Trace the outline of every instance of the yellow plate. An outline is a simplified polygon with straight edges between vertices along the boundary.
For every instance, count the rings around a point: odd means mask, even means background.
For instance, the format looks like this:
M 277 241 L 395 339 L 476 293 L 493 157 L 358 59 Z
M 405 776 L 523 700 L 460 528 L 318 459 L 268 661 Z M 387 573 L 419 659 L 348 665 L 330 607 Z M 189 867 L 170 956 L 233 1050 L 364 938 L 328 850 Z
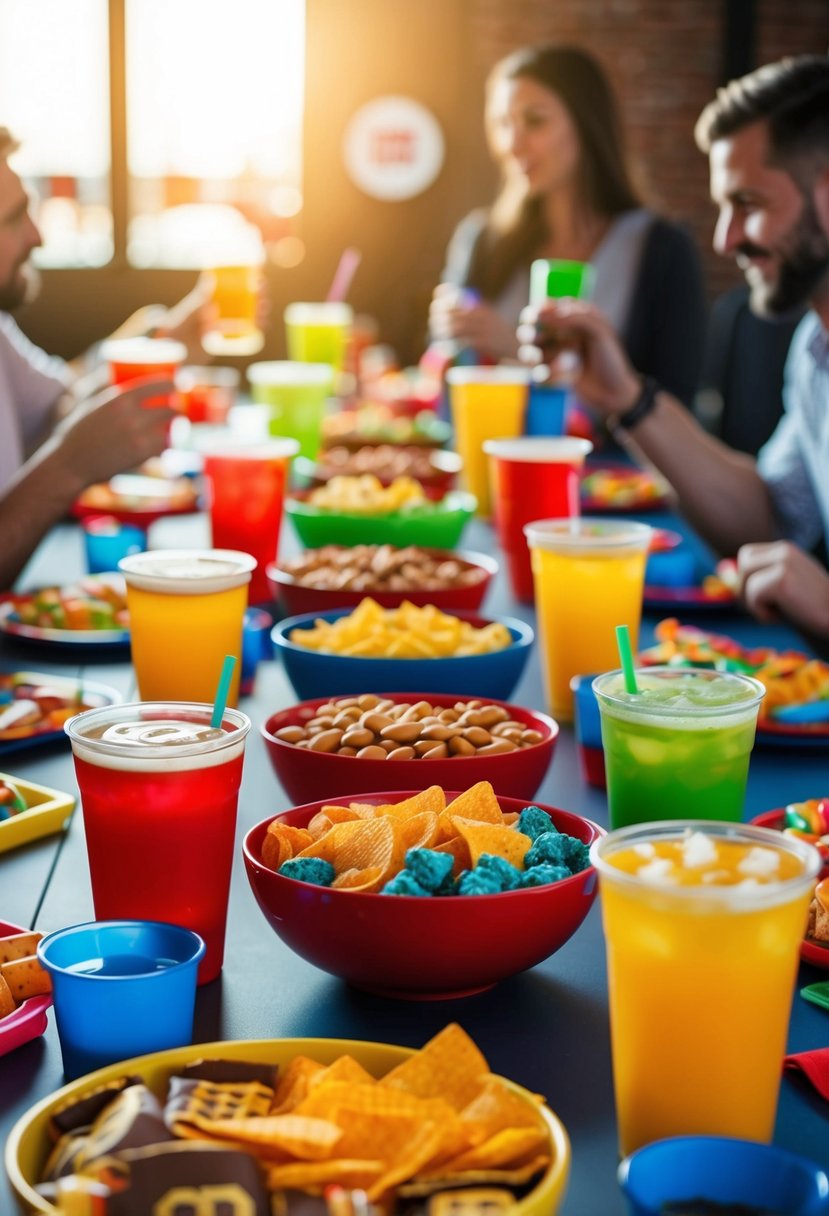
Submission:
M 71 817 L 75 804 L 75 799 L 72 795 L 20 779 L 10 774 L 0 773 L 0 780 L 10 781 L 24 798 L 28 809 L 0 822 L 0 852 L 6 851 L 43 836 L 60 831 Z
M 51 1146 L 48 1131 L 50 1115 L 60 1104 L 121 1076 L 138 1074 L 162 1098 L 168 1078 L 181 1065 L 206 1057 L 273 1063 L 283 1066 L 298 1054 L 307 1055 L 321 1063 L 328 1064 L 344 1053 L 350 1054 L 374 1076 L 380 1077 L 414 1053 L 410 1048 L 373 1042 L 323 1038 L 290 1038 L 202 1043 L 141 1056 L 96 1071 L 69 1084 L 38 1103 L 18 1120 L 7 1141 L 5 1152 L 6 1169 L 23 1211 L 57 1215 L 57 1210 L 34 1190 Z M 517 1216 L 554 1216 L 562 1202 L 568 1178 L 571 1154 L 568 1136 L 561 1122 L 545 1105 L 540 1110 L 549 1131 L 552 1158 L 550 1166 L 533 1190 L 509 1210 Z M 507 1082 L 513 1090 L 532 1102 L 531 1094 L 515 1084 Z

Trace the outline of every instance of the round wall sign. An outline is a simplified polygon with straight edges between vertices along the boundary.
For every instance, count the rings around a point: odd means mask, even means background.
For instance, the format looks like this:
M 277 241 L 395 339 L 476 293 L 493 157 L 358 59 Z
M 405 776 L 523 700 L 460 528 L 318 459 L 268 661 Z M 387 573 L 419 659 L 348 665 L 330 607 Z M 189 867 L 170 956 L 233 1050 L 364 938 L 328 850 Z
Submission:
M 440 126 L 430 111 L 418 101 L 402 96 L 384 96 L 365 104 L 350 119 L 344 135 L 343 153 L 346 170 L 353 183 L 371 197 L 386 200 L 407 199 L 420 194 L 434 182 L 442 166 L 444 155 L 444 141 Z

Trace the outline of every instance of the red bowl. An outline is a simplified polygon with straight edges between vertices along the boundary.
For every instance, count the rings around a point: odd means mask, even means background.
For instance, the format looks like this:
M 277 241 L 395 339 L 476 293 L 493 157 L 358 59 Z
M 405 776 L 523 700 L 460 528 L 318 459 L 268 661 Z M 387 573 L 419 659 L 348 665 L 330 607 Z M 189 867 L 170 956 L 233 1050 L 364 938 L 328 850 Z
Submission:
M 759 826 L 782 831 L 785 825 L 785 808 L 777 808 L 758 815 L 751 820 L 752 823 Z M 816 881 L 820 881 L 825 878 L 829 877 L 829 860 L 823 866 Z
M 458 560 L 479 568 L 485 573 L 480 580 L 467 586 L 426 591 L 372 591 L 332 590 L 309 587 L 298 583 L 292 575 L 280 569 L 276 562 L 268 565 L 266 573 L 274 598 L 279 600 L 285 615 L 298 615 L 311 612 L 320 613 L 340 608 L 354 608 L 368 595 L 384 608 L 396 608 L 405 600 L 419 607 L 432 604 L 444 611 L 462 611 L 475 612 L 481 607 L 493 579 L 499 568 L 496 559 L 482 553 L 459 550 L 428 549 L 429 554 L 450 560 Z
M 402 784 L 439 785 L 445 788 L 468 788 L 482 780 L 489 781 L 497 794 L 532 800 L 542 782 L 552 759 L 559 731 L 558 724 L 547 715 L 506 702 L 486 699 L 486 703 L 501 706 L 517 721 L 543 735 L 543 742 L 505 754 L 402 761 L 375 760 L 315 752 L 276 739 L 276 732 L 286 726 L 305 723 L 315 716 L 317 709 L 332 698 L 325 697 L 304 701 L 271 714 L 260 728 L 276 777 L 291 799 L 298 803 L 318 799 L 330 801 L 359 790 L 382 791 L 395 781 L 389 765 L 403 765 L 408 776 L 399 777 Z M 451 707 L 460 699 L 458 694 L 393 693 L 377 694 L 396 702 L 426 700 L 441 708 Z
M 248 832 L 242 845 L 248 878 L 263 915 L 280 938 L 306 961 L 362 989 L 386 996 L 407 999 L 448 999 L 479 992 L 544 960 L 565 944 L 582 923 L 596 895 L 596 876 L 592 867 L 554 884 L 490 895 L 437 897 L 394 896 L 325 888 L 281 876 L 263 864 L 260 851 L 269 824 L 274 818 L 297 827 L 305 826 L 324 803 L 315 802 L 263 820 Z M 558 829 L 589 844 L 605 834 L 604 829 L 588 819 L 557 808 L 542 806 Z M 351 800 L 378 804 L 401 801 L 414 795 L 411 791 L 357 794 Z M 527 800 L 499 797 L 502 811 L 521 811 Z M 447 801 L 458 796 L 447 790 Z

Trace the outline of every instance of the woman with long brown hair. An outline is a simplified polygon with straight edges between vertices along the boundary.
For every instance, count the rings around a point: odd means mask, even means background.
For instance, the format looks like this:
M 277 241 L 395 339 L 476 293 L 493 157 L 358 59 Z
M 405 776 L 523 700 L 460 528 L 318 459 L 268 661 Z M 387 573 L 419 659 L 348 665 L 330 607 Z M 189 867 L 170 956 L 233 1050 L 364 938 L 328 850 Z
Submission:
M 500 192 L 489 210 L 472 212 L 458 227 L 449 246 L 447 265 L 429 310 L 432 338 L 449 339 L 475 350 L 480 358 L 498 361 L 517 357 L 516 328 L 520 311 L 528 303 L 530 263 L 537 258 L 559 258 L 592 263 L 592 297 L 622 336 L 634 367 L 654 377 L 690 406 L 697 386 L 704 340 L 705 312 L 701 267 L 694 243 L 684 230 L 643 205 L 628 166 L 618 106 L 608 80 L 598 62 L 580 47 L 540 46 L 518 50 L 496 65 L 487 82 L 485 120 L 488 144 L 503 177 Z

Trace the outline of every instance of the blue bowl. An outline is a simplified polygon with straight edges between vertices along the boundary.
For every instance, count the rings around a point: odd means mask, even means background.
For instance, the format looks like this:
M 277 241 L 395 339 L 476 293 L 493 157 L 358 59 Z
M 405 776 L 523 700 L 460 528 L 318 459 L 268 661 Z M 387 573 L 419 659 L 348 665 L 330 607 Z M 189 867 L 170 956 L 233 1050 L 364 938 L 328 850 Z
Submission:
M 191 1044 L 198 964 L 205 952 L 204 940 L 193 931 L 168 923 L 134 920 L 88 922 L 63 928 L 45 936 L 37 945 L 37 956 L 52 980 L 54 1008 L 66 1076 L 71 1079 L 108 1064 L 142 1054 Z
M 829 1176 L 819 1165 L 805 1158 L 774 1146 L 744 1140 L 713 1136 L 681 1136 L 654 1142 L 629 1155 L 619 1166 L 618 1179 L 629 1205 L 630 1216 L 659 1216 L 666 1204 L 683 1200 L 706 1200 L 713 1203 L 752 1206 L 763 1212 L 784 1212 L 789 1216 L 826 1216 L 829 1211 Z
M 310 613 L 287 618 L 273 629 L 272 638 L 276 652 L 282 655 L 286 673 L 299 700 L 351 694 L 358 690 L 378 693 L 404 690 L 408 693 L 456 693 L 468 697 L 509 700 L 524 670 L 534 638 L 533 628 L 518 619 L 506 617 L 488 618 L 461 612 L 451 614 L 480 627 L 496 619 L 507 627 L 513 640 L 511 645 L 501 650 L 474 656 L 411 659 L 354 657 L 314 651 L 291 642 L 288 637 L 294 629 L 310 629 L 317 620 L 332 622 L 351 613 L 351 608 L 321 614 Z

